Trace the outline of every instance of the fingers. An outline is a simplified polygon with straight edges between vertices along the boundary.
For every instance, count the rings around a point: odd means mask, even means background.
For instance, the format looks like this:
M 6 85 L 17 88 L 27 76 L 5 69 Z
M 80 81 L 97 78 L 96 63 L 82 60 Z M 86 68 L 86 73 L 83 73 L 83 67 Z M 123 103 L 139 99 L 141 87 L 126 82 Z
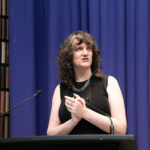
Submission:
M 66 99 L 65 104 L 68 106 L 73 106 L 73 102 L 70 101 Z
M 74 101 L 75 102 L 74 98 L 68 96 L 64 96 L 65 100 L 65 104 L 69 112 L 71 112 Z
M 69 112 L 73 111 L 72 110 L 72 106 L 65 102 L 66 107 Z
M 73 94 L 75 95 L 75 97 L 71 97 L 67 96 L 63 97 L 65 98 L 65 105 L 67 109 L 70 113 L 76 117 L 82 118 L 83 113 L 86 108 L 85 101 L 85 100 L 78 95 L 77 94 Z
M 75 102 L 75 99 L 73 97 L 65 96 L 64 97 L 65 99 L 73 103 Z
M 85 104 L 85 100 L 81 98 L 77 100 L 83 105 Z
M 85 104 L 85 100 L 75 93 L 73 94 L 74 96 L 82 105 Z
M 65 96 L 65 104 L 68 110 L 71 112 L 71 109 L 72 111 L 75 106 L 76 105 L 78 104 L 76 103 L 80 103 L 73 97 Z
M 80 104 L 85 105 L 85 100 L 78 95 L 74 93 L 74 99 L 73 97 L 65 96 L 65 106 L 66 104 L 67 108 L 70 108 L 71 110 L 71 108 L 74 104 L 79 102 Z
M 80 96 L 75 93 L 73 93 L 73 96 L 76 98 L 80 98 Z

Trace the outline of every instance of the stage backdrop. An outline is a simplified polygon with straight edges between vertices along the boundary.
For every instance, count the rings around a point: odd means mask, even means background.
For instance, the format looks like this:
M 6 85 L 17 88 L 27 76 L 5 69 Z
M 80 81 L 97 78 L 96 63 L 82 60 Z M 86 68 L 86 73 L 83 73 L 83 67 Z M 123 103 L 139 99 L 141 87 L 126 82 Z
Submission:
M 102 65 L 102 69 L 104 73 L 116 77 L 119 83 L 123 93 L 126 110 L 128 125 L 127 134 L 134 134 L 136 138 L 139 150 L 150 150 L 150 75 L 150 0 L 9 0 L 9 26 L 10 74 L 10 101 L 11 107 L 28 98 L 38 89 L 42 89 L 42 94 L 22 106 L 11 112 L 10 119 L 10 133 L 11 137 L 41 135 L 46 135 L 46 134 L 51 106 L 52 94 L 56 86 L 59 82 L 56 72 L 56 58 L 59 46 L 70 33 L 79 30 L 89 31 L 94 37 L 101 50 L 103 60 Z

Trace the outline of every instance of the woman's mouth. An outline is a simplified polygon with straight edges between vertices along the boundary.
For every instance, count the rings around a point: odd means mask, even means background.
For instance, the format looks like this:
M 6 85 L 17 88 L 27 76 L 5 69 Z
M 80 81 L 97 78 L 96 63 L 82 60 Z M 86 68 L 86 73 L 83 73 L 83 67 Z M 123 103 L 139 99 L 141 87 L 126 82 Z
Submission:
M 82 58 L 82 61 L 88 61 L 90 59 L 86 58 Z

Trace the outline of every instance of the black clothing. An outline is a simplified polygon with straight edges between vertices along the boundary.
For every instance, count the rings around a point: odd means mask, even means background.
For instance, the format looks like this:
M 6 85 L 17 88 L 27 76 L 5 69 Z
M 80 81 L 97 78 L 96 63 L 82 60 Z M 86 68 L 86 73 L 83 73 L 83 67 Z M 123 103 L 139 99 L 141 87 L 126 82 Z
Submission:
M 92 76 L 89 84 L 84 91 L 80 92 L 76 92 L 76 94 L 77 94 L 83 98 L 89 103 L 87 104 L 86 102 L 86 106 L 91 109 L 99 113 L 98 110 L 99 109 L 101 110 L 110 116 L 110 108 L 108 100 L 108 95 L 106 90 L 107 86 L 108 76 L 104 75 L 100 78 L 98 78 L 93 75 Z M 73 93 L 75 93 L 72 89 L 67 87 L 68 86 L 63 83 L 60 84 L 61 103 L 59 110 L 59 117 L 62 124 L 71 118 L 71 114 L 67 109 L 65 105 L 65 101 L 64 96 L 68 96 L 73 97 Z M 80 120 L 80 121 L 75 127 L 70 134 L 108 134 L 95 126 L 87 121 L 83 119 Z M 82 87 L 86 81 L 82 82 L 75 82 L 75 87 L 78 88 Z

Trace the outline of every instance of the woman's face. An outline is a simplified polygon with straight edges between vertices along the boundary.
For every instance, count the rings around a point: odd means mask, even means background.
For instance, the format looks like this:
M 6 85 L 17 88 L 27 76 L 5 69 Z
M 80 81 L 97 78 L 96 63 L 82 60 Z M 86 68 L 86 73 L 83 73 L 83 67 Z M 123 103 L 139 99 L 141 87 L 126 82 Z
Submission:
M 74 42 L 75 47 L 74 45 L 73 52 L 73 65 L 75 69 L 80 68 L 91 68 L 92 60 L 92 56 L 93 54 L 91 45 L 89 45 L 83 42 L 84 43 L 78 44 L 79 42 L 80 41 L 76 40 Z

